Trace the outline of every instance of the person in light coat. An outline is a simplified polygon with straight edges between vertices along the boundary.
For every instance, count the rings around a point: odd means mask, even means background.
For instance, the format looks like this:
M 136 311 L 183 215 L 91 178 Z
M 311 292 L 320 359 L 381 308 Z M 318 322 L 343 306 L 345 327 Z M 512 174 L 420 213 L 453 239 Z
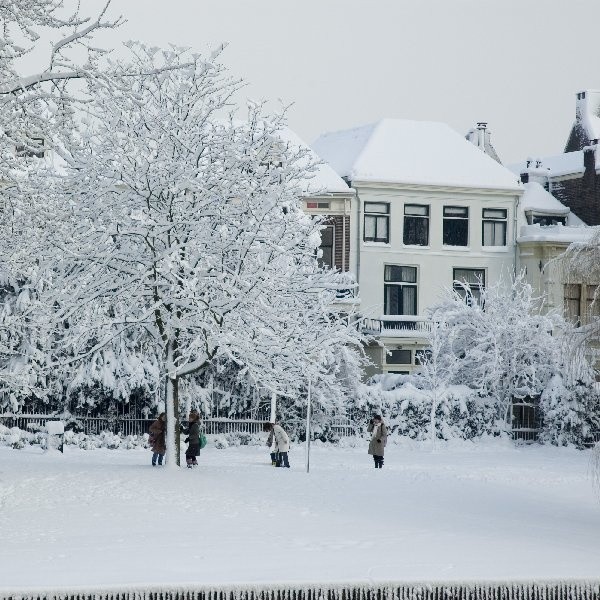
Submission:
M 268 423 L 265 428 L 272 433 L 276 456 L 276 467 L 283 467 L 288 468 L 290 467 L 289 463 L 288 454 L 290 447 L 290 442 L 289 437 L 283 428 L 278 424 Z
M 368 453 L 374 457 L 375 468 L 382 468 L 384 461 L 384 452 L 388 434 L 387 429 L 380 415 L 375 415 L 366 430 L 372 434 L 368 449 Z

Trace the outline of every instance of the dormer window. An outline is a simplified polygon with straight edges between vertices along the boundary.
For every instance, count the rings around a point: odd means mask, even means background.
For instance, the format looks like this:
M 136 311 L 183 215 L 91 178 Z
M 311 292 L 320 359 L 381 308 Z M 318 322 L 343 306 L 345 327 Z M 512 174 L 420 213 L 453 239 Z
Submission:
M 527 217 L 529 224 L 535 225 L 539 225 L 542 227 L 557 225 L 566 225 L 566 216 L 549 215 L 533 214 L 528 214 Z

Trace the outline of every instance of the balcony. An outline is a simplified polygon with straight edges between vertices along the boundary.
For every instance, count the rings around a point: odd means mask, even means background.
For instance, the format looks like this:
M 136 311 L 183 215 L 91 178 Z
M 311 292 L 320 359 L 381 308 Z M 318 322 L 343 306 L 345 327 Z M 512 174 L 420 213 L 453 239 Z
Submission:
M 386 315 L 376 319 L 372 318 L 365 318 L 363 321 L 363 330 L 366 334 L 380 337 L 427 338 L 431 331 L 431 320 L 425 317 L 410 315 Z

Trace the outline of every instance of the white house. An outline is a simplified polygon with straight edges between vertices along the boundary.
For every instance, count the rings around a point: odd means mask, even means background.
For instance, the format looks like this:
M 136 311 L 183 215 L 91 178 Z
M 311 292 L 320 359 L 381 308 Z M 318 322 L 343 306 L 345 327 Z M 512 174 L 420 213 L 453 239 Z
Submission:
M 413 371 L 418 365 L 418 350 L 426 347 L 428 330 L 426 310 L 438 300 L 444 287 L 451 287 L 455 280 L 469 282 L 476 296 L 478 286 L 484 286 L 513 271 L 517 262 L 518 206 L 524 189 L 516 176 L 444 123 L 385 119 L 376 123 L 353 129 L 324 134 L 315 141 L 313 148 L 356 192 L 350 219 L 352 240 L 358 251 L 355 273 L 359 286 L 362 313 L 369 318 L 368 328 L 385 342 L 385 349 L 375 345 L 368 349 L 376 371 L 403 373 Z

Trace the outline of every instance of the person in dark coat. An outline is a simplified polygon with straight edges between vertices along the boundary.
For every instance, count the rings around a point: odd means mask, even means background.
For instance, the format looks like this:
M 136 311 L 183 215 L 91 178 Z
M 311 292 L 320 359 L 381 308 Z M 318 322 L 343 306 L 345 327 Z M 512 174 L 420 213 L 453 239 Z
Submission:
M 149 441 L 153 453 L 152 458 L 152 466 L 161 465 L 163 464 L 163 460 L 166 450 L 166 415 L 163 411 L 151 425 L 149 429 Z
M 199 424 L 200 416 L 197 410 L 192 410 L 189 415 L 188 420 L 188 428 L 182 427 L 182 431 L 189 436 L 185 440 L 188 444 L 185 455 L 187 467 L 190 469 L 198 465 L 197 458 L 200 453 L 200 443 L 199 439 L 200 433 L 200 422 Z
M 271 423 L 263 423 L 263 431 L 269 432 L 266 444 L 270 451 L 270 455 L 272 467 L 277 465 L 277 460 L 278 456 L 275 447 L 274 434 Z
M 375 415 L 366 430 L 372 434 L 368 449 L 368 453 L 374 457 L 375 468 L 382 468 L 384 461 L 384 451 L 388 434 L 387 429 L 380 415 Z

